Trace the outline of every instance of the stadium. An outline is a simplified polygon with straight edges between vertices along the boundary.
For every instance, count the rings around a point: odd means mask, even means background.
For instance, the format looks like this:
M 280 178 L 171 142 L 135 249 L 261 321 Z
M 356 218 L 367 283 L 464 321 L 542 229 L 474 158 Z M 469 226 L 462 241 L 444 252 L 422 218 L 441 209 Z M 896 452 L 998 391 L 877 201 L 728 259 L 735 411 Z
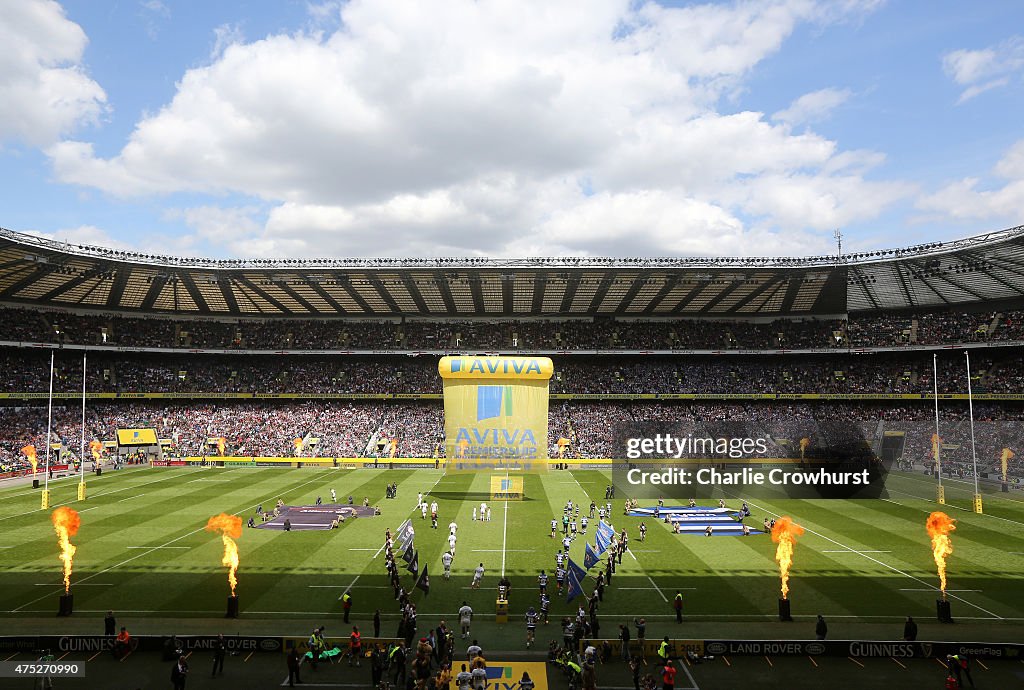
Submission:
M 0 412 L 0 564 L 3 661 L 26 661 L 49 648 L 54 662 L 86 661 L 118 687 L 150 687 L 167 680 L 161 655 L 179 648 L 204 675 L 223 633 L 233 682 L 262 688 L 288 685 L 285 657 L 297 649 L 305 682 L 316 687 L 375 687 L 378 642 L 387 655 L 400 642 L 413 650 L 422 638 L 452 634 L 454 673 L 474 638 L 487 654 L 490 687 L 515 688 L 525 669 L 540 688 L 575 687 L 574 655 L 593 645 L 601 688 L 634 688 L 622 641 L 642 674 L 659 674 L 661 653 L 677 660 L 676 688 L 863 686 L 899 680 L 907 687 L 933 687 L 948 654 L 966 655 L 982 688 L 1021 684 L 1024 550 L 1024 226 L 958 240 L 873 252 L 810 257 L 662 258 L 203 259 L 127 252 L 0 230 L 0 343 L 5 373 Z M 757 479 L 854 470 L 871 479 L 869 488 L 799 488 Z M 939 510 L 955 520 L 951 550 L 938 554 L 925 522 Z M 527 648 L 527 610 L 541 609 L 538 576 L 549 573 L 550 613 Z M 348 655 L 352 624 L 361 629 L 367 658 L 357 669 Z M 50 513 L 64 506 L 80 516 L 67 536 Z M 109 611 L 134 637 L 125 645 L 103 625 Z M 667 470 L 672 482 L 638 485 L 630 477 Z M 395 663 L 382 673 L 401 688 L 407 671 Z M 749 445 L 682 444 L 681 440 L 753 440 Z M 468 637 L 459 633 L 463 605 L 474 611 Z M 688 471 L 708 479 L 700 484 L 672 484 Z M 92 682 L 67 678 L 60 687 L 101 687 Z M 214 515 L 248 527 L 210 527 Z M 324 649 L 309 635 L 325 625 Z

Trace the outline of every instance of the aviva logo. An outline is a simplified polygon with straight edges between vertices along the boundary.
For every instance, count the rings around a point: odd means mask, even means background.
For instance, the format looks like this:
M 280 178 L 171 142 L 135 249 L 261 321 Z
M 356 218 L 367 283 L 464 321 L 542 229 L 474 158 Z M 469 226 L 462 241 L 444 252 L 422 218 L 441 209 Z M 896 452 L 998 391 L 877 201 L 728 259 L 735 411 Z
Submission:
M 477 387 L 477 421 L 504 416 L 512 416 L 513 412 L 512 397 L 512 385 L 482 385 Z
M 490 666 L 485 669 L 487 672 L 487 677 L 488 681 L 502 679 L 513 679 L 513 670 L 511 666 Z

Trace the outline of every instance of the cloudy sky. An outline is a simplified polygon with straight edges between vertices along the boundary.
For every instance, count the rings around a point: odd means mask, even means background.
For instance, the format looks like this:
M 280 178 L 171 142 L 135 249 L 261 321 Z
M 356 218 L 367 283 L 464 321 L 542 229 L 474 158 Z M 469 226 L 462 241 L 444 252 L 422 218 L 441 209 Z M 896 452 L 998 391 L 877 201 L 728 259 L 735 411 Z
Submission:
M 831 253 L 837 227 L 850 251 L 962 237 L 1024 223 L 1024 4 L 1006 1 L 764 0 L 702 3 L 611 0 L 375 0 L 327 1 L 21 0 L 0 4 L 0 226 L 69 241 L 189 256 L 250 257 L 352 256 L 747 255 Z

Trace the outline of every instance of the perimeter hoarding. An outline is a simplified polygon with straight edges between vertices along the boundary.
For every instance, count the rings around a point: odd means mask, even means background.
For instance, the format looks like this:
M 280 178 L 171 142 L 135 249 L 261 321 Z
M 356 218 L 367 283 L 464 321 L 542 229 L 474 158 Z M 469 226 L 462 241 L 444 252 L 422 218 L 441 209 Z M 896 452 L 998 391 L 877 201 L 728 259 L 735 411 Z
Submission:
M 438 369 L 443 381 L 445 425 L 445 450 L 448 471 L 474 471 L 497 468 L 510 470 L 541 471 L 546 470 L 549 384 L 553 371 L 553 362 L 547 357 L 447 356 L 440 360 Z

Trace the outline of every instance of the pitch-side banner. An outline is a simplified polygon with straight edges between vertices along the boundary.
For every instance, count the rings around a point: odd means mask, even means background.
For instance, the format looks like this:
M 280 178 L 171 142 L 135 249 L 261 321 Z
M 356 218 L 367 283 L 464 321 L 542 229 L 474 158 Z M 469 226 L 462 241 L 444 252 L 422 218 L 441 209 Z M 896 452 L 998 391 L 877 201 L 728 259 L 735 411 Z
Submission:
M 442 378 L 445 416 L 445 446 L 448 470 L 475 470 L 499 468 L 537 471 L 546 469 L 549 383 L 553 370 L 552 360 L 545 357 L 492 357 L 448 356 L 439 361 L 439 372 Z

